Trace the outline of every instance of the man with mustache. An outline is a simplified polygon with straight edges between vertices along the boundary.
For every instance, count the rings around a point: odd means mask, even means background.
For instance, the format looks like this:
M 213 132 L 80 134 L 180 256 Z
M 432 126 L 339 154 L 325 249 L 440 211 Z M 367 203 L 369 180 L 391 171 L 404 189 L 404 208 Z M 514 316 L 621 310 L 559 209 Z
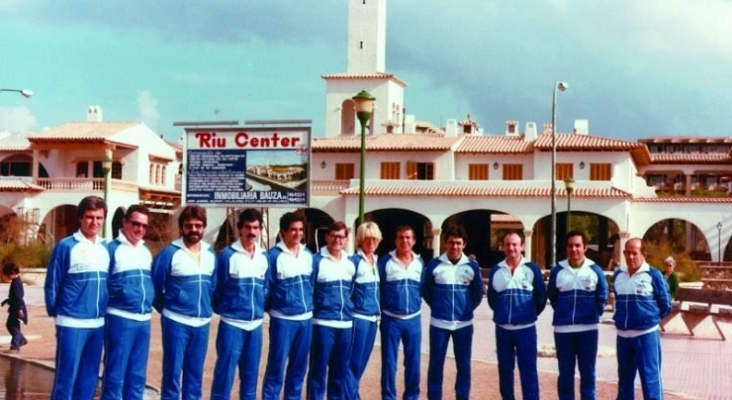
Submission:
M 217 285 L 214 294 L 214 311 L 221 316 L 216 342 L 217 358 L 212 386 L 211 399 L 216 400 L 229 399 L 237 367 L 239 367 L 239 398 L 252 400 L 256 398 L 257 383 L 262 345 L 262 326 L 265 301 L 269 290 L 265 284 L 269 261 L 266 250 L 260 246 L 259 240 L 263 223 L 262 215 L 258 210 L 249 208 L 242 211 L 238 219 L 239 240 L 222 250 L 218 257 Z
M 178 400 L 182 394 L 183 399 L 202 399 L 202 384 L 203 368 L 207 350 L 210 321 L 213 312 L 212 307 L 213 288 L 216 284 L 216 255 L 212 247 L 201 240 L 206 226 L 207 218 L 205 209 L 196 205 L 188 205 L 182 211 L 178 220 L 181 238 L 174 241 L 162 250 L 154 259 L 152 271 L 155 294 L 153 306 L 161 315 L 163 350 L 163 375 L 161 393 L 161 400 Z
M 57 344 L 56 353 L 56 372 L 51 399 L 56 400 L 77 399 L 84 400 L 93 398 L 97 381 L 103 345 L 105 314 L 108 299 L 107 280 L 110 257 L 102 239 L 98 235 L 104 223 L 108 207 L 102 198 L 95 196 L 89 196 L 82 199 L 77 208 L 80 230 L 59 242 L 54 248 L 48 266 L 45 284 L 45 299 L 47 314 L 55 319 Z

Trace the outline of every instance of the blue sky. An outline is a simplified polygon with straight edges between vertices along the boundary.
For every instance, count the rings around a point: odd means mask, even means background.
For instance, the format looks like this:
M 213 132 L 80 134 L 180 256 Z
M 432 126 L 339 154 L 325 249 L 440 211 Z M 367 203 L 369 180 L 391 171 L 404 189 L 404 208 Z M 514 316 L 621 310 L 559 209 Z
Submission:
M 464 119 L 468 113 L 489 133 L 502 134 L 505 120 L 534 121 L 540 125 L 550 121 L 552 85 L 558 80 L 569 82 L 569 90 L 558 95 L 558 130 L 571 131 L 573 119 L 588 119 L 591 134 L 634 140 L 657 135 L 729 136 L 732 125 L 732 0 L 622 0 L 599 2 L 580 0 L 460 0 L 451 2 L 432 0 L 388 0 L 387 33 L 387 71 L 406 81 L 405 104 L 408 113 L 439 126 L 448 118 Z M 313 134 L 322 136 L 326 85 L 319 75 L 346 70 L 347 0 L 220 0 L 216 1 L 162 0 L 154 1 L 0 0 L 0 88 L 30 88 L 36 95 L 28 100 L 12 93 L 0 93 L 0 130 L 36 130 L 84 119 L 88 105 L 101 105 L 105 121 L 143 121 L 171 140 L 184 133 L 172 122 L 190 120 L 313 119 Z

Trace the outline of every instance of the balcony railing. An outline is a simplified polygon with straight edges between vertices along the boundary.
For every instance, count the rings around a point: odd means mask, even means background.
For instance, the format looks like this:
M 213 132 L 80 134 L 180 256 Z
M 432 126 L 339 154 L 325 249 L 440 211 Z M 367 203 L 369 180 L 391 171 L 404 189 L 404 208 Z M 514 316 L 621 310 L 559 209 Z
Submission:
M 76 192 L 87 191 L 103 191 L 104 187 L 104 178 L 37 178 L 37 184 L 47 190 L 58 191 Z

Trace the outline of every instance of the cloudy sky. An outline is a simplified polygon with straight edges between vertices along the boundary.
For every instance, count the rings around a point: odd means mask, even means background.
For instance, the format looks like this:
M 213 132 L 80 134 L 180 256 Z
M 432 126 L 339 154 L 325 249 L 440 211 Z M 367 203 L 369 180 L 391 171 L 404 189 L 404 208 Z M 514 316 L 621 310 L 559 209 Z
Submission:
M 732 119 L 732 0 L 619 0 L 598 2 L 582 0 L 388 0 L 386 69 L 408 83 L 405 95 L 407 113 L 440 126 L 449 118 L 464 119 L 468 113 L 489 133 L 503 133 L 505 120 L 548 122 L 551 118 L 552 87 L 557 80 L 568 81 L 569 90 L 558 95 L 558 129 L 569 132 L 575 119 L 589 119 L 591 134 L 632 140 L 656 135 L 730 136 Z M 29 88 L 36 94 L 28 100 L 12 93 L 0 93 L 0 130 L 35 130 L 84 119 L 88 105 L 100 105 L 107 121 L 143 120 L 170 140 L 183 134 L 172 122 L 186 120 L 313 119 L 314 135 L 322 135 L 325 97 L 322 75 L 346 70 L 347 0 L 221 0 L 204 2 L 184 0 L 128 1 L 54 0 L 0 0 L 0 88 Z

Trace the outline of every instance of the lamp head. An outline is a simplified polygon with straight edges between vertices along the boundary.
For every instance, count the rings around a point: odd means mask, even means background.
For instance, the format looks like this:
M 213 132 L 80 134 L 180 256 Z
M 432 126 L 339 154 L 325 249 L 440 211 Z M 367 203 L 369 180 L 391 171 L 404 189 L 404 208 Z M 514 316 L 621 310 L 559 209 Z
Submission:
M 32 90 L 22 89 L 24 90 L 20 90 L 20 94 L 26 98 L 28 98 L 32 97 L 34 93 L 33 92 Z
M 571 192 L 572 189 L 575 182 L 575 181 L 572 177 L 568 177 L 564 179 L 565 186 L 567 190 Z
M 363 90 L 351 99 L 355 101 L 355 109 L 357 113 L 360 112 L 372 113 L 373 111 L 375 98 L 368 92 Z
M 556 88 L 560 90 L 560 91 L 564 91 L 568 89 L 568 84 L 565 82 L 561 81 L 557 81 L 556 86 Z

